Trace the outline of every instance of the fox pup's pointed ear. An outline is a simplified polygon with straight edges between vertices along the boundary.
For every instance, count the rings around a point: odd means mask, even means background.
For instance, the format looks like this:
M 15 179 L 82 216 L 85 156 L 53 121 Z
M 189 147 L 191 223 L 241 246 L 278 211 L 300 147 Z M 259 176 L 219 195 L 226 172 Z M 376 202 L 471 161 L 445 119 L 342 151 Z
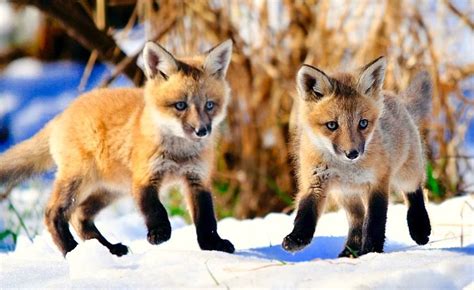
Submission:
M 167 79 L 172 74 L 177 71 L 177 62 L 173 55 L 161 46 L 153 42 L 147 42 L 144 49 L 143 53 L 145 72 L 148 79 L 154 79 L 157 75 Z
M 204 64 L 204 70 L 210 75 L 214 76 L 218 78 L 224 78 L 226 74 L 231 58 L 232 54 L 232 41 L 229 39 L 208 51 Z
M 358 83 L 358 88 L 360 93 L 367 95 L 371 95 L 376 94 L 381 91 L 383 85 L 385 74 L 386 65 L 386 61 L 385 57 L 381 56 L 363 67 L 361 71 Z
M 298 71 L 296 80 L 297 84 L 297 88 L 300 96 L 305 100 L 318 100 L 332 91 L 332 85 L 329 77 L 322 71 L 312 66 L 304 64 Z

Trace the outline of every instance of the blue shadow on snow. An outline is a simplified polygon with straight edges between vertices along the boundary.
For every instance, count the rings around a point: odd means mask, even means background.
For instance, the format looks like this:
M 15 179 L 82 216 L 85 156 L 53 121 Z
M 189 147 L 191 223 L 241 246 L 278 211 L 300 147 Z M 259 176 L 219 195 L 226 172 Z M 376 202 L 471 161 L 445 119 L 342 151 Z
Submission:
M 342 250 L 346 239 L 346 237 L 336 237 L 331 236 L 327 237 L 315 237 L 309 245 L 301 251 L 294 253 L 289 253 L 284 250 L 280 244 L 272 246 L 251 249 L 239 251 L 236 254 L 241 256 L 250 257 L 270 259 L 288 262 L 301 262 L 310 261 L 318 259 L 335 259 Z M 406 248 L 406 245 L 387 241 L 385 244 L 385 252 L 391 252 Z
M 455 252 L 462 253 L 468 255 L 474 255 L 474 244 L 471 244 L 464 247 L 448 248 L 443 249 L 443 250 Z

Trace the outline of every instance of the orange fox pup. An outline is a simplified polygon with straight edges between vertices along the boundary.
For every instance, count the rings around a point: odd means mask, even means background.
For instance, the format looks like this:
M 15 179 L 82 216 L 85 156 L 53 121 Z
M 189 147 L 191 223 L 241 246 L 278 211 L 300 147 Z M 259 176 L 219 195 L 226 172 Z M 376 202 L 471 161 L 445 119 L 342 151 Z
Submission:
M 181 181 L 196 229 L 197 237 L 201 249 L 234 252 L 232 243 L 218 236 L 211 192 L 211 175 L 213 171 L 215 144 L 218 136 L 216 128 L 225 118 L 230 95 L 230 88 L 225 78 L 232 54 L 232 43 L 229 39 L 203 55 L 178 59 L 159 45 L 150 42 L 146 44 L 143 53 L 147 81 L 144 88 L 98 89 L 78 97 L 66 110 L 51 121 L 36 135 L 0 155 L 0 184 L 10 188 L 30 177 L 56 166 L 57 171 L 52 194 L 46 210 L 45 221 L 55 243 L 64 255 L 75 248 L 77 244 L 69 229 L 69 221 L 82 239 L 96 239 L 118 257 L 128 253 L 128 248 L 121 243 L 113 244 L 103 237 L 94 224 L 94 218 L 102 209 L 124 194 L 131 193 L 144 218 L 148 230 L 147 239 L 152 244 L 160 244 L 171 237 L 171 228 L 167 213 L 159 198 L 159 191 L 164 183 Z
M 393 191 L 404 191 L 408 205 L 407 221 L 411 237 L 419 244 L 427 244 L 431 230 L 430 222 L 425 206 L 422 188 L 425 180 L 425 157 L 418 126 L 421 120 L 429 114 L 432 94 L 430 76 L 425 72 L 419 73 L 410 84 L 407 90 L 399 96 L 382 90 L 385 73 L 386 62 L 384 57 L 380 57 L 357 71 L 350 73 L 337 73 L 330 76 L 315 67 L 303 65 L 297 75 L 297 87 L 299 96 L 294 101 L 291 124 L 298 181 L 297 210 L 293 231 L 284 239 L 282 246 L 288 251 L 297 251 L 308 245 L 313 239 L 318 218 L 322 214 L 327 196 L 331 194 L 346 211 L 349 223 L 349 230 L 346 244 L 339 256 L 344 257 L 357 256 L 371 252 L 383 252 L 389 193 Z

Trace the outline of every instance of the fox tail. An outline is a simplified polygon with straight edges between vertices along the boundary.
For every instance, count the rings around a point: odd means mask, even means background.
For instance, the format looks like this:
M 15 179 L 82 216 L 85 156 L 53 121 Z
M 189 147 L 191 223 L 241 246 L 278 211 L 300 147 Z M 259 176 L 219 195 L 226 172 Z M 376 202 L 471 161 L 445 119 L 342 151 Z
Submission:
M 408 111 L 414 120 L 417 125 L 422 121 L 429 115 L 431 111 L 432 97 L 432 83 L 430 75 L 427 71 L 424 70 L 417 73 L 409 85 L 402 95 L 405 104 Z
M 54 166 L 54 162 L 50 153 L 49 138 L 52 127 L 52 122 L 49 122 L 44 128 L 31 138 L 20 143 L 0 155 L 0 187 L 4 186 L 8 191 L 21 182 L 35 175 L 46 171 Z

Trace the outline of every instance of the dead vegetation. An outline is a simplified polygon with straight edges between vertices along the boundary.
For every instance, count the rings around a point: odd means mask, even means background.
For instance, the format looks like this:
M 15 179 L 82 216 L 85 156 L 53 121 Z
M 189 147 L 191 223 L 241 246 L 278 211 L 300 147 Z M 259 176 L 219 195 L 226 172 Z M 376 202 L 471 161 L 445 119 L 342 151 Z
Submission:
M 201 50 L 230 37 L 235 46 L 229 78 L 233 89 L 233 98 L 219 151 L 215 181 L 216 195 L 221 215 L 233 214 L 238 217 L 252 217 L 275 211 L 290 209 L 295 187 L 289 158 L 288 121 L 295 89 L 294 78 L 297 70 L 302 63 L 308 63 L 322 68 L 343 69 L 356 67 L 380 55 L 388 55 L 388 71 L 384 87 L 398 91 L 406 87 L 412 75 L 421 67 L 428 69 L 434 80 L 433 114 L 425 129 L 430 159 L 428 186 L 435 198 L 449 197 L 464 191 L 467 185 L 463 179 L 469 167 L 468 162 L 473 156 L 464 156 L 460 148 L 474 110 L 474 98 L 466 96 L 465 90 L 473 90 L 474 63 L 460 60 L 454 47 L 464 42 L 463 37 L 473 39 L 473 6 L 467 3 L 467 9 L 455 7 L 450 1 L 357 1 L 341 0 L 337 1 L 319 0 L 298 1 L 284 0 L 263 0 L 195 1 L 169 0 L 158 1 L 138 0 L 129 23 L 144 22 L 147 39 L 158 41 L 177 54 L 184 54 Z M 88 4 L 96 23 L 107 24 L 107 16 L 102 6 L 134 1 L 76 1 Z M 113 77 L 134 67 L 137 55 L 119 58 L 106 55 L 118 65 L 111 79 L 104 80 L 104 85 L 109 84 Z M 102 33 L 109 36 L 114 29 L 103 27 Z M 17 1 L 24 3 L 45 1 Z

